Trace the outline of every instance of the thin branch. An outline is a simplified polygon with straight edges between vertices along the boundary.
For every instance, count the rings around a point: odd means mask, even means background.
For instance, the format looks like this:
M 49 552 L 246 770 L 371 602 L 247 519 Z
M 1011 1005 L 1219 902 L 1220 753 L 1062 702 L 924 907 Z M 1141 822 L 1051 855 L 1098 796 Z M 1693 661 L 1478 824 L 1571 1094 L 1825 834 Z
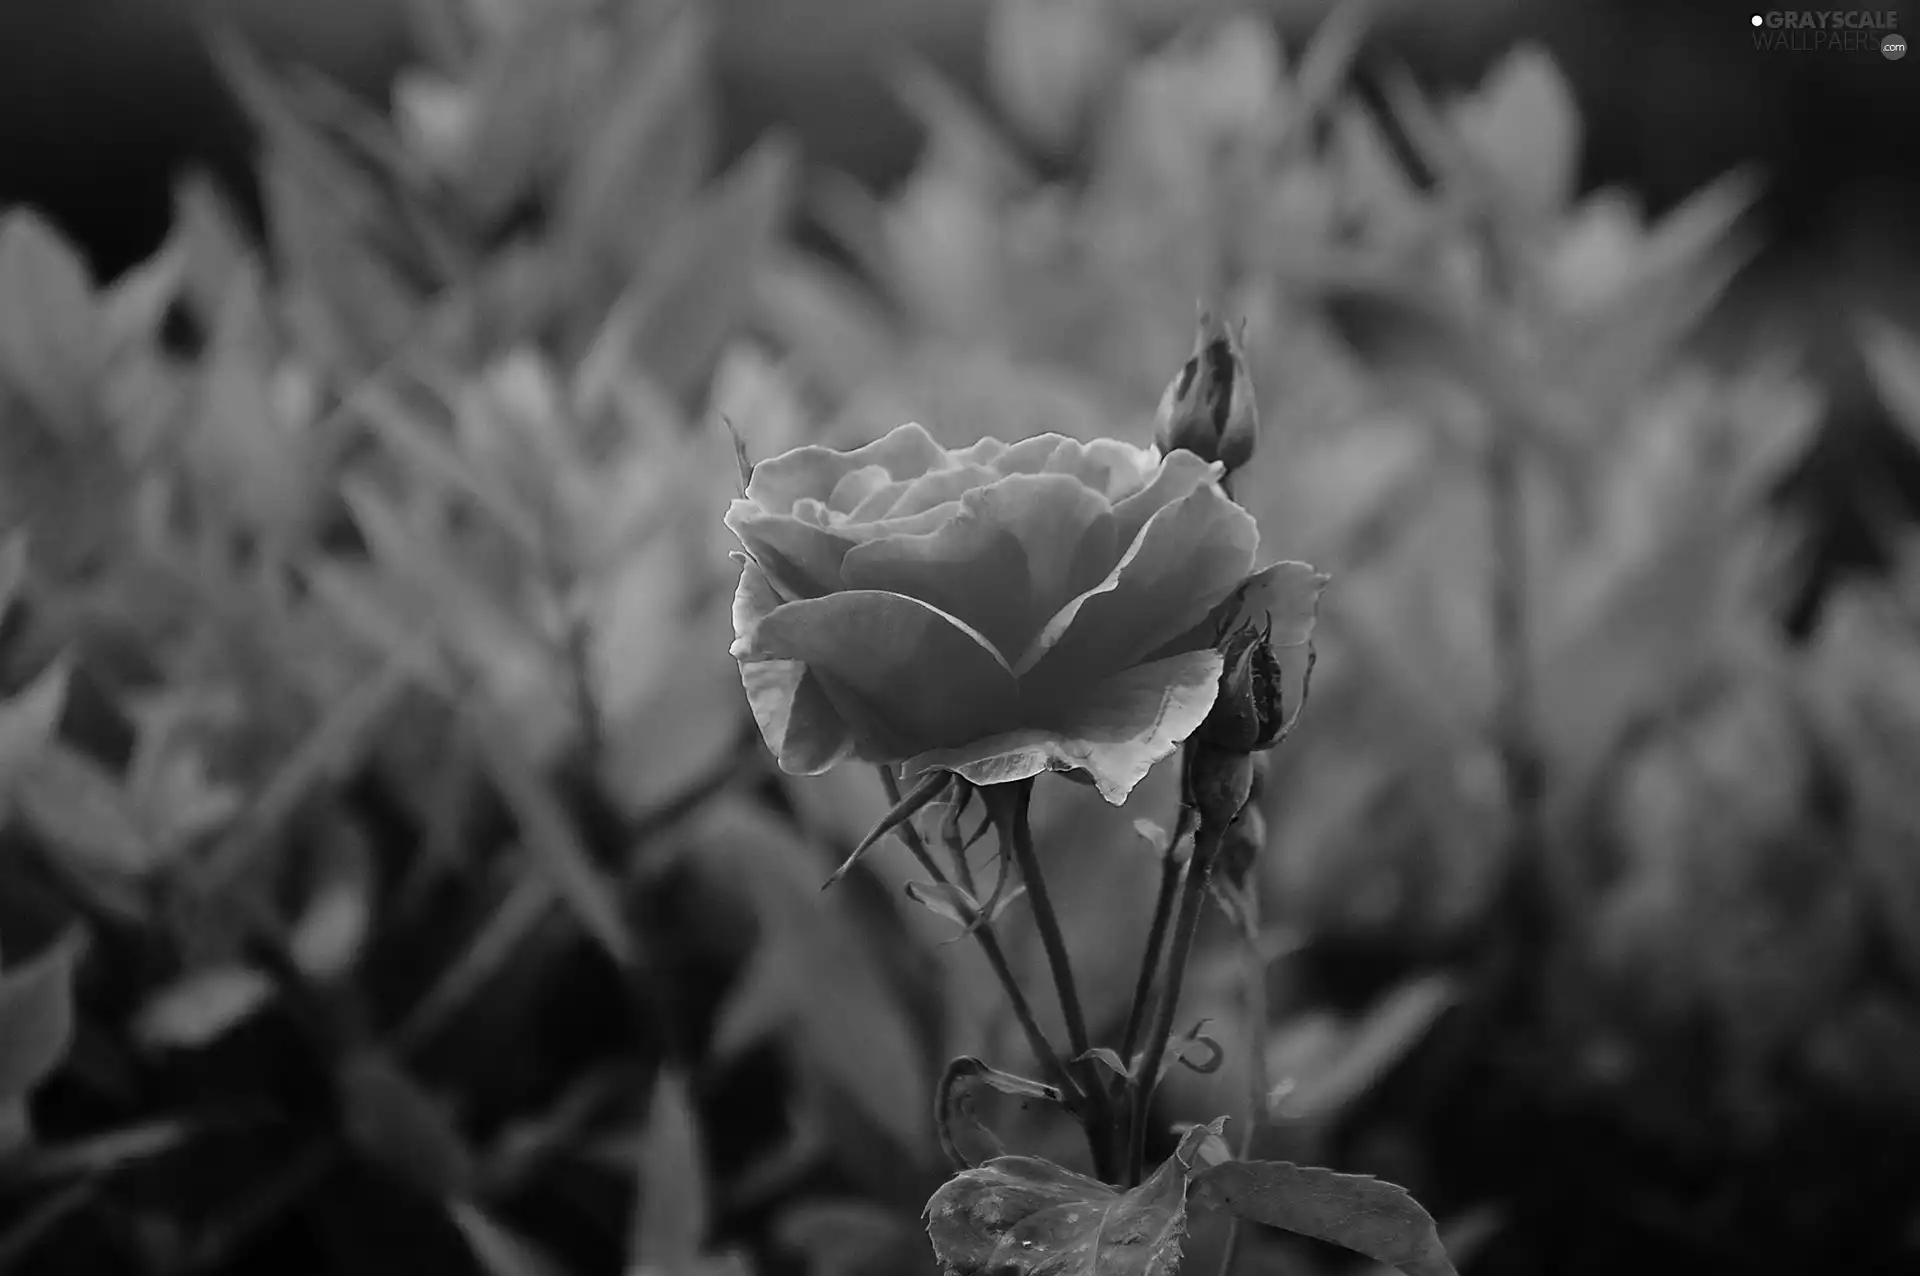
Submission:
M 1003 855 L 1012 854 L 1027 888 L 1037 928 L 1045 951 L 1066 1026 L 1072 1061 L 1082 1060 L 1092 1045 L 1063 933 L 1033 846 L 1029 816 L 1032 780 L 982 789 L 982 795 L 999 833 Z M 1088 1104 L 1082 1117 L 1097 1173 L 1104 1179 L 1113 1174 L 1112 1101 L 1106 1084 L 1087 1066 L 1075 1071 Z
M 1075 1111 L 1084 1112 L 1088 1097 L 1072 1072 L 1068 1069 L 1042 1031 L 1024 994 L 1020 988 L 989 921 L 973 916 L 966 916 L 965 921 L 1004 990 L 1013 1013 L 1027 1038 L 1030 1048 L 1050 1076 L 1070 1096 Z M 924 870 L 938 884 L 950 886 L 949 879 L 932 855 L 915 827 L 908 822 L 894 830 Z M 897 781 L 887 766 L 878 768 L 890 800 L 897 804 L 900 795 Z
M 1203 820 L 1200 824 L 1181 897 L 1173 934 L 1165 983 L 1133 1090 L 1126 1186 L 1137 1186 L 1143 1175 L 1147 1120 L 1158 1079 L 1159 1065 L 1171 1039 L 1182 987 L 1206 895 L 1206 884 L 1225 828 Z
M 1010 796 L 1009 807 L 993 806 L 1005 853 L 1009 846 L 1028 889 L 1036 924 L 1050 967 L 1067 1030 L 1071 1052 L 1075 1058 L 1088 1052 L 1091 1042 L 1062 930 L 1032 843 L 1028 807 L 1031 791 L 1031 781 L 1008 787 L 1017 790 Z
M 1250 1160 L 1259 1130 L 1265 1122 L 1271 1086 L 1265 1053 L 1270 1030 L 1267 999 L 1267 961 L 1261 945 L 1261 928 L 1257 881 L 1251 877 L 1242 894 L 1240 918 L 1243 962 L 1241 975 L 1248 1035 L 1248 1110 L 1235 1155 L 1238 1160 Z M 1243 1241 L 1243 1222 L 1237 1214 L 1231 1217 L 1217 1276 L 1231 1276 Z

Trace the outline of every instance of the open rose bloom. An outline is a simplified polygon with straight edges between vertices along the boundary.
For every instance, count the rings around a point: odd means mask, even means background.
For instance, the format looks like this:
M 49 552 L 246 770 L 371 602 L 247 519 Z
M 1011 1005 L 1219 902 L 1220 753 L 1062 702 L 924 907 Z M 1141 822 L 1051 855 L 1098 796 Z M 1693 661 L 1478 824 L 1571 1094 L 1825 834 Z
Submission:
M 1253 519 L 1218 489 L 1220 468 L 1182 450 L 1166 455 L 1108 439 L 1085 443 L 1055 434 L 944 450 L 919 424 L 907 424 L 852 452 L 807 446 L 761 462 L 725 520 L 747 550 L 734 607 L 735 655 L 758 726 L 784 771 L 814 775 L 847 758 L 904 765 L 906 775 L 943 768 L 981 785 L 1016 781 L 1050 770 L 1078 773 L 1116 804 L 1207 717 L 1223 664 L 1215 642 L 1244 616 L 1272 620 L 1274 643 L 1304 642 L 1323 578 L 1299 562 L 1253 571 L 1259 536 Z

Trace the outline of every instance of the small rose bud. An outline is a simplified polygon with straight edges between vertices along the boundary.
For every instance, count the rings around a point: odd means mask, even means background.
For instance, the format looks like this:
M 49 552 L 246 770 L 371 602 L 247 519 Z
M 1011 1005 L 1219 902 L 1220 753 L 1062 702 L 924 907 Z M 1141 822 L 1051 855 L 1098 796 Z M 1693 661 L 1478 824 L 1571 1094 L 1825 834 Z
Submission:
M 1194 738 L 1216 748 L 1253 754 L 1271 747 L 1278 739 L 1285 725 L 1281 668 L 1271 646 L 1271 629 L 1246 623 L 1227 637 L 1223 649 L 1224 664 L 1214 705 Z
M 1252 786 L 1251 754 L 1212 746 L 1202 743 L 1189 753 L 1187 778 L 1188 800 L 1198 813 L 1202 832 L 1196 843 L 1196 849 L 1204 843 L 1208 827 L 1225 830 L 1246 805 Z
M 1164 453 L 1186 449 L 1207 461 L 1220 461 L 1230 473 L 1245 464 L 1254 451 L 1258 429 L 1258 411 L 1238 334 L 1212 314 L 1201 313 L 1193 353 L 1166 388 L 1157 413 L 1155 441 Z

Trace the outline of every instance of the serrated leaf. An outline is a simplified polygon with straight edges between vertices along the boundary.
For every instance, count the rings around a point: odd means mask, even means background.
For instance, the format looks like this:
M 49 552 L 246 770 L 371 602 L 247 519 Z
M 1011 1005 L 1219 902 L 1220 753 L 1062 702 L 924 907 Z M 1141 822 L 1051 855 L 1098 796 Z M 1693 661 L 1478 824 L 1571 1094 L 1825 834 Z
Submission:
M 274 994 L 274 983 L 264 972 L 250 966 L 226 965 L 195 971 L 166 987 L 146 1003 L 133 1022 L 134 1037 L 147 1046 L 197 1049 L 212 1043 L 264 1007 Z
M 22 1099 L 61 1064 L 70 1046 L 74 1030 L 73 976 L 83 945 L 78 935 L 72 932 L 29 961 L 0 974 L 0 1107 Z
M 674 1273 L 690 1270 L 698 1260 L 706 1238 L 709 1220 L 706 1157 L 687 1078 L 670 1070 L 661 1071 L 648 1107 L 647 1126 L 640 1147 L 638 1174 L 638 1203 L 629 1232 L 627 1252 L 628 1269 Z
M 1345 1174 L 1283 1162 L 1250 1162 L 1232 1161 L 1202 1170 L 1193 1177 L 1190 1200 L 1193 1210 L 1219 1212 L 1335 1244 L 1395 1267 L 1408 1276 L 1456 1276 L 1432 1218 L 1404 1188 L 1369 1176 Z
M 1041 1159 L 1021 1156 L 1000 1157 L 958 1175 L 934 1193 L 925 1212 L 934 1253 L 949 1276 L 1176 1276 L 1186 1235 L 1188 1185 L 1199 1147 L 1208 1134 L 1219 1134 L 1219 1122 L 1189 1130 L 1175 1153 L 1136 1188 L 1124 1192 Z
M 93 384 L 98 335 L 89 270 L 79 255 L 45 219 L 28 209 L 14 209 L 0 216 L 0 384 L 15 388 L 53 428 L 79 427 Z

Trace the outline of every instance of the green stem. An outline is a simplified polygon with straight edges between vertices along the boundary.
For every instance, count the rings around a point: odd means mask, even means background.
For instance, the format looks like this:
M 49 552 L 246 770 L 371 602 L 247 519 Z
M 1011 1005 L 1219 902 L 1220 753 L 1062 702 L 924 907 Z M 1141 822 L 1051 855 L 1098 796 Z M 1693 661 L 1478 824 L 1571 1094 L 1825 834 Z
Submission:
M 1160 877 L 1154 907 L 1123 1034 L 1120 1058 L 1131 1068 L 1152 1006 L 1162 963 L 1167 933 L 1178 895 L 1185 863 L 1177 851 L 1188 830 L 1190 809 L 1183 804 L 1171 839 L 1162 855 Z M 1119 1099 L 1121 1118 L 1113 1133 L 1116 1143 L 1116 1159 L 1125 1164 L 1132 1142 L 1131 1119 L 1137 1075 L 1124 1081 Z
M 1173 932 L 1165 983 L 1133 1087 L 1126 1185 L 1136 1186 L 1143 1177 L 1147 1121 L 1158 1079 L 1159 1069 L 1172 1035 L 1180 994 L 1204 903 L 1207 881 L 1225 828 L 1202 819 L 1186 875 Z
M 986 787 L 980 791 L 999 832 L 1003 855 L 1011 853 L 1020 871 L 1048 962 L 1066 1027 L 1072 1060 L 1081 1060 L 1092 1046 L 1062 929 L 1033 846 L 1029 812 L 1033 780 L 1029 780 Z M 1111 1102 L 1105 1083 L 1092 1072 L 1092 1065 L 1068 1064 L 1088 1102 L 1082 1119 L 1098 1176 L 1106 1180 L 1112 1176 Z
M 1266 1062 L 1266 1046 L 1269 1030 L 1265 958 L 1260 945 L 1261 929 L 1257 886 L 1252 878 L 1246 887 L 1242 917 L 1243 991 L 1248 1029 L 1248 1112 L 1235 1155 L 1238 1160 L 1250 1160 L 1258 1132 L 1265 1121 L 1271 1085 Z M 1232 1215 L 1217 1276 L 1231 1276 L 1241 1248 L 1244 1228 L 1240 1216 Z
M 1184 865 L 1176 851 L 1186 832 L 1187 808 L 1182 808 L 1180 820 L 1162 858 L 1160 879 L 1153 912 L 1125 1028 L 1120 1057 L 1130 1062 L 1137 1047 L 1152 1002 L 1156 976 L 1159 972 L 1167 928 L 1172 918 Z
M 1009 820 L 1000 827 L 1004 853 L 1010 847 L 1027 889 L 1036 923 L 1051 970 L 1068 1035 L 1070 1049 L 1076 1058 L 1092 1047 L 1062 930 L 1033 847 L 1029 818 L 1030 780 L 1014 786 Z M 1005 808 L 996 807 L 997 821 Z
M 966 922 L 1007 996 L 1009 1005 L 1035 1056 L 1050 1077 L 1069 1096 L 1071 1109 L 1079 1113 L 1086 1110 L 1087 1097 L 1073 1072 L 1067 1068 L 1040 1027 L 988 920 L 969 916 Z M 907 822 L 894 830 L 924 870 L 939 885 L 948 886 L 949 880 L 912 824 Z M 897 804 L 899 796 L 898 784 L 888 767 L 878 767 L 891 801 Z

